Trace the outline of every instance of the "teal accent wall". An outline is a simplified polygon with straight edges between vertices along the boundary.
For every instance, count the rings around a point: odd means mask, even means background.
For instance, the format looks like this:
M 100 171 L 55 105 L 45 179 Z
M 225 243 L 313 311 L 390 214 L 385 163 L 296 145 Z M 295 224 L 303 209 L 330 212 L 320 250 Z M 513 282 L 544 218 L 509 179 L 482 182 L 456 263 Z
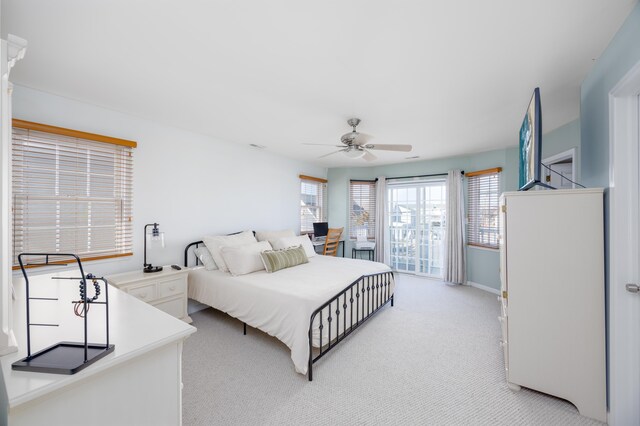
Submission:
M 576 119 L 548 133 L 543 135 L 542 144 L 542 160 L 575 148 L 576 152 L 574 159 L 576 170 L 576 175 L 572 179 L 580 184 L 581 178 L 580 172 L 581 168 L 580 151 L 581 142 L 580 137 L 580 120 Z M 543 167 L 542 172 L 544 176 L 545 171 Z
M 640 3 L 632 11 L 609 45 L 596 62 L 594 66 L 581 85 L 581 153 L 582 175 L 583 185 L 590 187 L 608 187 L 609 162 L 609 93 L 613 88 L 640 59 Z
M 460 169 L 470 171 L 499 167 L 503 168 L 501 181 L 502 191 L 514 191 L 518 189 L 518 163 L 517 134 L 514 134 L 514 147 L 468 155 L 374 167 L 333 168 L 328 170 L 328 192 L 329 204 L 328 219 L 331 227 L 344 227 L 347 235 L 349 224 L 349 180 L 354 179 L 374 179 L 380 176 L 390 177 L 445 173 L 451 169 Z M 497 250 L 467 247 L 467 280 L 479 284 L 496 289 L 500 289 L 499 266 L 499 254 Z M 580 120 L 575 120 L 544 135 L 542 143 L 543 149 L 543 158 L 560 153 L 572 148 L 578 148 L 578 157 L 580 142 Z M 345 245 L 345 255 L 349 257 L 354 243 L 347 241 Z M 577 168 L 579 177 L 580 164 Z
M 461 169 L 467 171 L 479 170 L 496 167 L 502 167 L 503 171 L 501 183 L 503 191 L 517 190 L 518 174 L 517 150 L 515 146 L 512 148 L 490 151 L 477 154 L 422 161 L 409 162 L 398 164 L 374 167 L 333 168 L 328 170 L 328 194 L 329 204 L 328 219 L 331 227 L 344 227 L 347 235 L 349 216 L 349 180 L 354 179 L 374 179 L 380 176 L 390 177 L 445 173 L 452 169 Z M 467 280 L 496 289 L 500 289 L 499 268 L 499 251 L 493 250 L 469 247 L 467 251 Z M 350 257 L 352 242 L 347 242 L 345 246 L 345 255 Z M 517 133 L 514 137 L 514 145 L 517 138 Z
M 564 152 L 573 148 L 577 148 L 578 151 L 576 160 L 579 160 L 580 134 L 580 120 L 576 119 L 548 133 L 543 135 L 542 144 L 542 159 Z

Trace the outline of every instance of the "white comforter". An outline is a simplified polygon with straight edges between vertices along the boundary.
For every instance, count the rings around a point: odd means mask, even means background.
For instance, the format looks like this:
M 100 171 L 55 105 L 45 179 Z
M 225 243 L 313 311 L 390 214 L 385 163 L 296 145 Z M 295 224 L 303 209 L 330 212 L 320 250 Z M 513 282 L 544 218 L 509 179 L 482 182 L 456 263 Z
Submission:
M 297 372 L 305 375 L 308 369 L 309 345 L 308 333 L 310 316 L 318 307 L 361 276 L 390 271 L 389 267 L 381 263 L 355 259 L 321 256 L 314 256 L 309 259 L 309 263 L 281 270 L 270 274 L 265 271 L 261 271 L 237 277 L 218 270 L 208 272 L 202 268 L 190 270 L 188 292 L 190 298 L 213 307 L 234 317 L 279 339 L 291 349 L 291 356 Z M 313 333 L 313 344 L 317 347 L 320 334 L 316 326 Z M 327 343 L 327 334 L 328 330 L 325 316 L 323 334 L 323 345 Z M 347 315 L 352 314 L 347 309 Z M 394 288 L 392 282 L 391 293 Z

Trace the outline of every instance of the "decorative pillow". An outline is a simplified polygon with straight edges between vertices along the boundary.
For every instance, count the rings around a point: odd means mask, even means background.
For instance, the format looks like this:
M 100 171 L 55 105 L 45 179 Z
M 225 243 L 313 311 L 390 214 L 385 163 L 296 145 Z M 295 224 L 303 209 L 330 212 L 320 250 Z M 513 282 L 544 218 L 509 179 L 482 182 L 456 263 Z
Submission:
M 308 259 L 302 246 L 298 246 L 282 250 L 275 250 L 263 251 L 260 255 L 265 268 L 269 274 L 270 273 L 283 269 L 302 264 L 308 263 Z
M 274 250 L 280 250 L 285 249 L 291 247 L 296 247 L 301 245 L 304 248 L 306 256 L 309 258 L 314 256 L 317 254 L 311 241 L 308 236 L 304 235 L 299 236 L 280 238 L 274 241 L 272 244 Z
M 232 247 L 244 245 L 257 242 L 252 231 L 245 231 L 237 234 L 224 236 L 207 236 L 203 237 L 204 244 L 210 252 L 219 269 L 228 273 L 228 269 L 220 251 L 221 247 Z
M 256 242 L 244 245 L 232 247 L 226 246 L 221 248 L 221 252 L 229 271 L 234 276 L 243 275 L 265 269 L 260 256 L 261 252 L 271 250 L 271 245 L 266 241 L 261 242 Z
M 206 270 L 209 271 L 219 269 L 213 258 L 210 252 L 206 246 L 195 248 L 194 253 L 199 261 L 203 264 Z
M 280 231 L 270 231 L 256 232 L 255 235 L 258 241 L 268 241 L 272 246 L 277 239 L 287 237 L 295 237 L 296 235 L 293 230 L 284 230 Z

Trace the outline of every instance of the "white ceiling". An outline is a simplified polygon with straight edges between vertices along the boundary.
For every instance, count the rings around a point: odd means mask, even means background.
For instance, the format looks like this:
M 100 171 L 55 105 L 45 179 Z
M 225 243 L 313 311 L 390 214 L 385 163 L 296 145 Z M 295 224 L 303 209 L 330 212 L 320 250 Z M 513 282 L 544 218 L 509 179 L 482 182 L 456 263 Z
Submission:
M 300 145 L 304 142 L 335 144 L 348 129 L 346 119 L 355 115 L 363 120 L 358 130 L 375 136 L 373 143 L 410 143 L 415 147 L 412 153 L 379 153 L 375 165 L 405 161 L 405 157 L 417 155 L 424 159 L 457 155 L 516 145 L 520 123 L 534 87 L 541 87 L 544 133 L 579 117 L 579 87 L 586 74 L 634 6 L 637 0 L 549 0 L 527 1 L 499 0 L 382 1 L 222 0 L 109 0 L 2 0 L 2 37 L 9 32 L 29 40 L 27 55 L 12 72 L 12 81 L 23 85 L 209 135 L 236 143 L 265 145 L 269 151 L 329 167 L 372 164 L 337 154 L 321 160 L 315 159 L 333 148 Z

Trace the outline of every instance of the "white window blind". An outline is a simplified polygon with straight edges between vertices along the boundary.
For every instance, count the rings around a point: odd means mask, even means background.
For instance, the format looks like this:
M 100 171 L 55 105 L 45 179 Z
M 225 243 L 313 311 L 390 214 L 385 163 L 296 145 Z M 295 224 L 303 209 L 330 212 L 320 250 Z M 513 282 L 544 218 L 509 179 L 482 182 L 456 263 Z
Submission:
M 131 255 L 132 249 L 132 209 L 133 149 L 135 142 L 121 140 L 78 132 L 82 136 L 116 140 L 127 144 L 110 143 L 70 136 L 74 131 L 26 122 L 25 129 L 14 122 L 12 144 L 12 205 L 14 265 L 17 265 L 17 255 L 24 252 L 74 253 L 85 260 Z M 27 262 L 31 264 L 43 263 L 45 259 L 29 258 Z M 54 133 L 28 128 L 51 129 Z
M 301 233 L 306 233 L 313 232 L 313 222 L 326 222 L 327 188 L 327 181 L 324 179 L 300 175 L 301 183 L 301 194 L 300 211 Z
M 495 168 L 466 174 L 468 185 L 468 212 L 467 243 L 470 245 L 492 248 L 498 248 L 500 179 L 501 168 Z
M 349 237 L 353 239 L 357 237 L 359 231 L 366 231 L 367 238 L 375 239 L 376 185 L 375 181 L 360 181 L 352 180 L 350 183 L 350 192 L 349 196 L 350 202 L 350 210 Z

